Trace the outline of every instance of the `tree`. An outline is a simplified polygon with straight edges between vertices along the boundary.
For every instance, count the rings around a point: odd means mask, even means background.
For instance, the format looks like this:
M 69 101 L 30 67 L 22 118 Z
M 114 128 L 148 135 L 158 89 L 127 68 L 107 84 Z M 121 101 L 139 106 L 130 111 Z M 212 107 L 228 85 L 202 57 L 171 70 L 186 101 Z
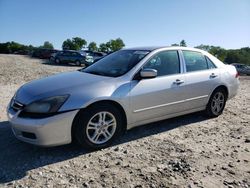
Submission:
M 99 46 L 98 51 L 103 52 L 108 52 L 109 49 L 105 43 L 101 43 Z
M 112 52 L 117 51 L 123 48 L 125 45 L 122 39 L 120 38 L 116 38 L 118 39 L 113 40 L 115 39 L 112 39 L 105 43 L 101 43 L 99 46 L 98 52 L 99 51 L 104 52 L 109 53 L 107 52 Z
M 114 40 L 111 40 L 105 45 L 109 46 L 111 47 L 109 47 L 111 51 L 117 51 L 123 48 L 125 45 L 122 39 L 120 38 L 118 38 Z
M 225 62 L 229 64 L 234 63 L 240 63 L 240 58 L 238 53 L 232 50 L 233 51 L 229 51 L 227 54 L 226 59 L 225 57 Z
M 111 48 L 111 40 L 106 43 L 107 51 L 108 52 L 112 51 Z
M 186 47 L 187 46 L 185 40 L 181 40 L 180 45 L 181 46 Z
M 62 45 L 62 49 L 65 50 L 80 50 L 87 45 L 87 44 L 86 40 L 79 37 L 75 37 L 75 38 L 65 40 Z
M 0 53 L 6 54 L 10 53 L 9 50 L 8 45 L 9 47 L 9 42 L 5 42 L 7 43 L 0 43 Z
M 95 42 L 90 42 L 88 46 L 88 49 L 92 51 L 97 51 L 98 50 L 97 45 Z
M 75 49 L 73 42 L 69 39 L 68 39 L 64 41 L 62 45 L 62 49 L 65 50 L 75 50 L 74 47 Z
M 206 45 L 201 44 L 201 45 L 194 47 L 196 48 L 207 51 L 209 52 L 212 46 Z
M 209 54 L 210 53 L 215 56 L 219 59 L 224 62 L 225 59 L 227 55 L 227 51 L 224 49 L 218 46 L 211 46 L 209 50 Z
M 48 41 L 45 41 L 43 45 L 41 46 L 40 47 L 40 48 L 53 49 L 54 49 L 53 44 Z
M 76 37 L 72 39 L 72 41 L 76 47 L 76 50 L 80 50 L 87 45 L 87 44 L 86 40 L 79 37 Z
M 173 44 L 170 45 L 172 46 L 179 46 L 179 44 L 175 43 Z
M 201 45 L 194 47 L 200 49 L 207 51 L 218 58 L 219 59 L 224 62 L 227 55 L 227 50 L 225 50 L 225 49 L 218 46 L 214 46 L 206 45 L 201 44 Z

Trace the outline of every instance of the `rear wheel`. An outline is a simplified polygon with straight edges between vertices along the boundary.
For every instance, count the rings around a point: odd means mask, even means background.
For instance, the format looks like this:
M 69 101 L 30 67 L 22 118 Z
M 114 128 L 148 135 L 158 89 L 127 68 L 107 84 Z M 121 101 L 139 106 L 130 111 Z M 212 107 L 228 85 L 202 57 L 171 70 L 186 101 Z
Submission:
M 79 112 L 74 121 L 73 128 L 73 135 L 76 141 L 83 147 L 91 149 L 97 149 L 104 148 L 110 145 L 121 133 L 123 124 L 121 114 L 119 110 L 114 106 L 106 103 L 104 104 L 100 104 L 92 106 L 84 110 Z
M 53 63 L 54 61 L 54 57 L 50 57 L 50 63 Z
M 59 64 L 60 62 L 60 61 L 57 57 L 55 60 L 55 63 Z
M 74 63 L 78 66 L 81 66 L 81 62 L 78 60 Z
M 224 89 L 220 88 L 218 89 L 216 89 L 212 94 L 206 108 L 206 114 L 210 117 L 217 117 L 222 114 L 226 103 L 227 98 L 226 91 Z

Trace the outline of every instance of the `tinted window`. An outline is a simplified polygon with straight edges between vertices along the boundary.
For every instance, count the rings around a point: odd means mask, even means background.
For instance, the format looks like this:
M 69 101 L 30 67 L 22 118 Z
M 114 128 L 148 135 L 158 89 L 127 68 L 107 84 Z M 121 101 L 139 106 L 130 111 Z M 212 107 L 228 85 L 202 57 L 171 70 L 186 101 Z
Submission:
M 94 53 L 94 55 L 98 57 L 102 57 L 103 55 L 100 53 Z
M 216 67 L 212 61 L 206 56 L 207 65 L 209 69 L 211 69 L 216 68 Z
M 152 57 L 144 66 L 143 68 L 147 68 L 156 69 L 158 74 L 158 76 L 168 75 L 180 73 L 180 65 L 178 53 L 177 51 L 162 51 L 164 52 L 160 52 Z
M 200 70 L 204 70 L 208 69 L 207 62 L 204 55 L 203 54 L 199 52 L 189 51 L 183 51 L 184 59 L 185 59 L 186 67 L 187 72 L 197 71 Z
M 73 56 L 77 56 L 80 55 L 76 52 L 72 52 L 71 55 Z
M 72 54 L 69 52 L 63 52 L 63 55 L 66 56 L 70 56 Z

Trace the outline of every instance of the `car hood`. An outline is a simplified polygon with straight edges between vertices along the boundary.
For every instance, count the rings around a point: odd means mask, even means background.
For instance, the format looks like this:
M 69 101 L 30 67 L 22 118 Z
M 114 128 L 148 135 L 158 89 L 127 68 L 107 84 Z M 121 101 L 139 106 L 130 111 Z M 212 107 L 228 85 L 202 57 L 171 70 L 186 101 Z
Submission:
M 70 72 L 62 73 L 51 76 L 37 80 L 32 81 L 22 86 L 17 92 L 15 98 L 18 101 L 26 105 L 34 101 L 53 96 L 64 95 L 68 94 L 73 95 L 81 93 L 82 95 L 84 90 L 86 91 L 95 85 L 98 87 L 98 85 L 106 85 L 107 81 L 113 78 L 111 77 L 107 77 L 96 75 L 86 73 L 78 71 L 72 71 L 74 72 Z

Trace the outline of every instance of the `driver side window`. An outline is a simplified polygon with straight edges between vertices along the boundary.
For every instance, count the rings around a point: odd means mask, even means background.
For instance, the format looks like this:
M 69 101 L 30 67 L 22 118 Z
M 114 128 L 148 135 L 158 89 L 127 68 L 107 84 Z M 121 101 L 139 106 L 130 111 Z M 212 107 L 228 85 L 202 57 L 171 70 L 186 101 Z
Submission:
M 152 57 L 143 67 L 144 69 L 147 68 L 153 69 L 157 70 L 158 76 L 162 76 L 174 74 L 180 73 L 180 63 L 179 58 L 178 51 L 174 50 L 170 50 L 166 51 L 160 52 Z

